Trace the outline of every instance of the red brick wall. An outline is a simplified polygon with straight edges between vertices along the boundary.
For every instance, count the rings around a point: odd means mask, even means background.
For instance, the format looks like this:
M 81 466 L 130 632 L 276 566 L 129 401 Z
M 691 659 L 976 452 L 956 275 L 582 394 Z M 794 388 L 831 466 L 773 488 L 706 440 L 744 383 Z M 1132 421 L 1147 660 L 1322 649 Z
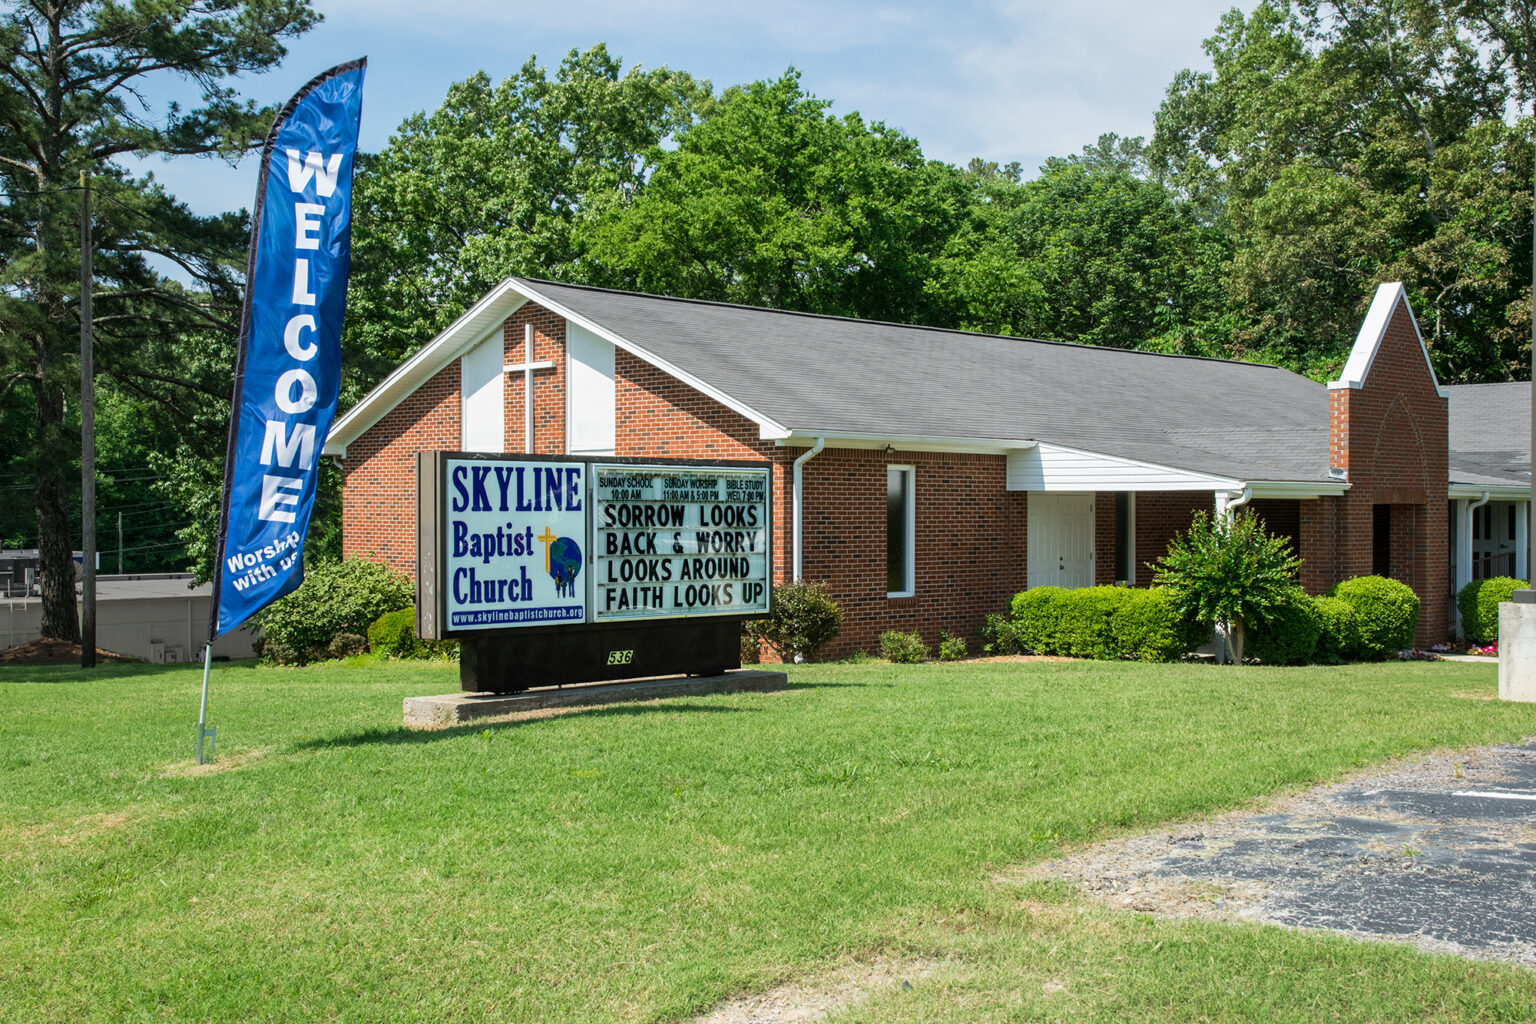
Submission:
M 533 303 L 527 303 L 510 317 L 504 324 L 505 365 L 522 364 L 526 359 L 525 326 L 531 322 L 535 328 L 534 361 L 554 361 L 555 368 L 534 371 L 535 454 L 564 454 L 566 450 L 566 363 L 564 318 Z M 523 373 L 507 374 L 504 383 L 505 451 L 513 453 L 525 452 L 525 387 Z
M 1135 552 L 1137 561 L 1136 586 L 1151 586 L 1153 581 L 1151 565 L 1164 556 L 1174 535 L 1185 531 L 1196 512 L 1203 511 L 1214 515 L 1214 494 L 1207 491 L 1180 491 L 1176 492 L 1141 492 L 1136 497 L 1136 529 Z
M 1339 499 L 1329 497 L 1299 501 L 1299 526 L 1297 551 L 1303 560 L 1301 579 L 1304 590 L 1309 594 L 1318 595 L 1327 591 L 1339 578 L 1335 548 Z
M 779 583 L 791 577 L 789 541 L 791 528 L 789 500 L 792 463 L 798 452 L 761 439 L 757 424 L 630 353 L 618 349 L 615 358 L 616 456 L 672 459 L 764 460 L 774 464 L 772 497 L 774 578 Z
M 343 461 L 343 557 L 371 557 L 414 577 L 416 536 L 415 497 L 415 453 L 422 450 L 457 449 L 461 443 L 459 363 L 456 359 L 351 444 Z
M 879 634 L 888 629 L 919 630 L 928 644 L 935 645 L 939 628 L 969 638 L 974 651 L 984 614 L 1004 611 L 1009 598 L 1025 586 L 1025 494 L 1006 492 L 1004 457 L 827 448 L 804 465 L 804 578 L 829 581 L 845 616 L 842 632 L 821 657 L 837 659 L 860 649 L 877 652 Z M 774 463 L 774 520 L 775 582 L 783 582 L 792 576 L 792 487 L 794 459 L 806 451 L 761 440 L 756 423 L 622 350 L 616 356 L 617 455 L 634 457 L 765 460 Z M 916 513 L 916 592 L 912 598 L 886 598 L 886 466 L 914 465 Z
M 1118 521 L 1115 492 L 1096 492 L 1094 498 L 1095 525 L 1094 534 L 1095 555 L 1094 570 L 1094 581 L 1096 585 L 1113 585 L 1116 581 L 1116 538 Z
M 1390 320 L 1370 370 L 1360 389 L 1343 387 L 1330 389 L 1330 454 L 1335 467 L 1347 469 L 1350 490 L 1334 501 L 1332 555 L 1335 580 L 1372 573 L 1373 505 L 1392 504 L 1392 574 L 1417 592 L 1422 603 L 1416 641 L 1421 647 L 1447 638 L 1449 627 L 1447 511 L 1448 419 L 1446 400 L 1438 395 L 1405 303 L 1401 299 Z
M 804 572 L 807 579 L 828 579 L 845 616 L 842 632 L 825 656 L 840 657 L 861 649 L 877 654 L 879 634 L 886 630 L 917 631 L 931 648 L 940 629 L 967 638 L 973 653 L 979 653 L 977 633 L 987 612 L 1004 612 L 1011 597 L 1026 586 L 1027 495 L 1005 490 L 1006 461 L 1003 456 L 827 449 L 805 466 Z M 887 466 L 913 465 L 916 523 L 914 596 L 905 598 L 887 598 L 886 522 Z

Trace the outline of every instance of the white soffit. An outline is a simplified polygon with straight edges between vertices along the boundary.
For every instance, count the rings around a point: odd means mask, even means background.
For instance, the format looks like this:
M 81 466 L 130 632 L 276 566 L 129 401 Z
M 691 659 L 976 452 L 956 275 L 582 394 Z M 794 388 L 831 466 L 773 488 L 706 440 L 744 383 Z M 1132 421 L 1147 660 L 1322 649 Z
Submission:
M 1361 388 L 1368 375 L 1395 310 L 1400 300 L 1407 313 L 1431 379 L 1438 394 L 1443 398 L 1448 396 L 1436 375 L 1403 285 L 1399 282 L 1387 282 L 1379 286 L 1339 379 L 1328 382 L 1328 389 Z
M 908 435 L 886 435 L 797 429 L 776 437 L 764 433 L 763 440 L 775 439 L 781 447 L 809 447 L 824 439 L 827 448 L 870 450 L 891 447 L 899 451 L 943 452 L 1004 455 L 1034 446 L 1036 442 L 1029 439 L 1001 439 Z
M 1245 483 L 1235 478 L 1220 477 L 1042 442 L 1031 449 L 1009 453 L 1007 460 L 1006 488 L 1011 491 L 1240 491 Z
M 1527 501 L 1531 499 L 1532 489 L 1527 486 L 1506 486 L 1463 484 L 1451 483 L 1448 488 L 1448 498 L 1452 500 L 1479 500 L 1486 494 L 1491 500 L 1510 501 Z

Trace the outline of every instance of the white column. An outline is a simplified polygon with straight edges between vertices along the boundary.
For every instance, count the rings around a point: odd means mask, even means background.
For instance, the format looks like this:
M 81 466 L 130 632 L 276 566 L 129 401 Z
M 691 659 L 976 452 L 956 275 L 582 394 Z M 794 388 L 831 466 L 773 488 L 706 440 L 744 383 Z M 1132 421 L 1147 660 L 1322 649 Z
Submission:
M 1452 541 L 1455 553 L 1455 580 L 1454 584 L 1456 595 L 1471 580 L 1472 544 L 1471 501 L 1459 498 L 1456 502 L 1456 533 Z M 1457 633 L 1461 633 L 1460 612 L 1457 604 L 1453 599 L 1452 608 Z
M 1515 563 L 1514 574 L 1517 579 L 1529 581 L 1528 553 L 1529 519 L 1530 501 L 1516 501 L 1515 530 L 1514 544 L 1515 548 Z

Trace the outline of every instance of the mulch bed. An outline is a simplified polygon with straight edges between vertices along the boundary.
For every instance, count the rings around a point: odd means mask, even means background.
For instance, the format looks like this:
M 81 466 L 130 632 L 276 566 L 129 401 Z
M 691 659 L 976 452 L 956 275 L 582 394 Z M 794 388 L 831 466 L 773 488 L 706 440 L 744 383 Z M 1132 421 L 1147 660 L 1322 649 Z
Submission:
M 82 654 L 82 647 L 79 643 L 44 637 L 27 643 L 0 650 L 0 665 L 46 665 L 69 664 L 79 665 Z M 97 648 L 97 663 L 130 663 L 140 661 L 140 659 Z

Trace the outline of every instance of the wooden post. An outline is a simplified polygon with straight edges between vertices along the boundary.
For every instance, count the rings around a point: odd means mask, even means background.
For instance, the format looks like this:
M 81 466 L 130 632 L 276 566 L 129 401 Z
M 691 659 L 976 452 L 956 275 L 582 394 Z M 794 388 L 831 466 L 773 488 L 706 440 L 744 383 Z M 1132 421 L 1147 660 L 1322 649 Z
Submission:
M 80 309 L 81 379 L 82 509 L 81 667 L 87 669 L 96 667 L 95 461 L 92 316 L 92 292 L 93 280 L 90 195 L 86 173 L 81 172 L 81 286 Z

